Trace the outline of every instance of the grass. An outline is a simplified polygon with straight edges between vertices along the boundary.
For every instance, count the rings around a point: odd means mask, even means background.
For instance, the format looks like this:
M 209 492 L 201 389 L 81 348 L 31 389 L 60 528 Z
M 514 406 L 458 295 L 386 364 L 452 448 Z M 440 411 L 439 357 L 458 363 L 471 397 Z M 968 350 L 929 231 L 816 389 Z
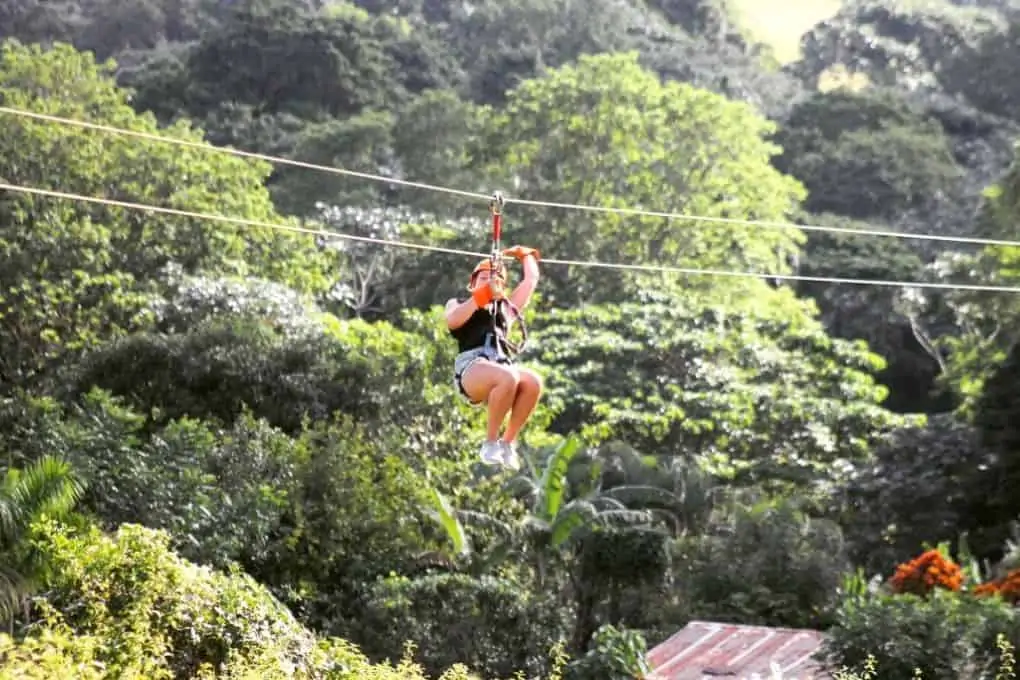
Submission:
M 800 52 L 800 37 L 818 23 L 834 15 L 841 5 L 840 0 L 731 0 L 740 26 L 755 39 L 772 47 L 775 57 L 782 65 L 798 59 Z

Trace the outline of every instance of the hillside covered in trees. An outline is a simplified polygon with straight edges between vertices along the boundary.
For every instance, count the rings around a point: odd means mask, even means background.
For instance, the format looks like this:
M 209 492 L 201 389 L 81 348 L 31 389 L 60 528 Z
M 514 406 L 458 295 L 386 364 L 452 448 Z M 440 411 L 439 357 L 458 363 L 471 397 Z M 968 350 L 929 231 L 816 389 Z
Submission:
M 0 678 L 513 678 L 623 679 L 642 676 L 646 651 L 694 619 L 825 630 L 827 663 L 860 669 L 872 654 L 883 680 L 995 678 L 1002 644 L 1020 645 L 1020 247 L 1020 77 L 1020 1 L 850 0 L 796 39 L 795 59 L 752 33 L 738 3 L 724 0 L 356 0 L 0 0 L 0 619 Z M 521 471 L 486 471 L 476 458 L 486 422 L 458 396 L 441 305 L 464 292 L 474 257 L 490 247 L 487 202 L 410 183 L 507 196 L 504 241 L 538 247 L 546 259 L 652 266 L 650 270 L 542 263 L 538 298 L 528 310 L 529 348 L 520 359 L 543 376 L 544 398 L 523 435 Z M 519 204 L 514 199 L 681 213 L 676 219 Z M 387 182 L 231 154 L 221 147 L 391 178 Z M 399 241 L 421 249 L 326 237 L 316 232 Z M 740 276 L 654 271 L 654 266 L 744 273 Z M 83 127 L 27 113 L 104 125 L 141 136 Z M 60 191 L 105 202 L 55 197 L 26 190 Z

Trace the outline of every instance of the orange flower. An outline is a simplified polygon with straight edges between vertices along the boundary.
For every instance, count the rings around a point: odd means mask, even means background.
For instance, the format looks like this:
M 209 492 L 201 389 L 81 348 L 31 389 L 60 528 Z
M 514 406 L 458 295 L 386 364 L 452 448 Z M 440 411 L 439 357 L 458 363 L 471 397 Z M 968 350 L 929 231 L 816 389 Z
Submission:
M 1011 571 L 1003 577 L 998 578 L 978 586 L 973 591 L 976 596 L 984 596 L 998 594 L 1006 601 L 1012 604 L 1016 604 L 1020 599 L 1020 569 L 1016 569 Z
M 892 590 L 897 593 L 910 593 L 925 596 L 937 587 L 952 591 L 959 591 L 963 583 L 963 574 L 961 568 L 953 562 L 944 558 L 938 550 L 928 550 L 913 560 L 898 565 L 895 573 L 890 582 Z

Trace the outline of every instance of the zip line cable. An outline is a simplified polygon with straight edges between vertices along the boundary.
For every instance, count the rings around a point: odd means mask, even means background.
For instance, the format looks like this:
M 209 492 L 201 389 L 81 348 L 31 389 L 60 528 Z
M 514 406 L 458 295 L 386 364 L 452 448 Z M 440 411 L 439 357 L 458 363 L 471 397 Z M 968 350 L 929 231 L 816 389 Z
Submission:
M 265 161 L 274 164 L 287 165 L 386 183 L 401 185 L 488 201 L 491 197 L 490 195 L 405 180 L 306 162 L 214 145 L 207 142 L 198 142 L 138 131 L 131 130 L 84 121 L 0 106 L 0 113 L 25 117 L 106 132 L 198 149 L 205 151 L 215 151 L 247 158 Z
M 470 251 L 366 237 L 325 230 L 319 230 L 282 224 L 195 212 L 173 208 L 141 204 L 123 201 L 16 185 L 0 182 L 0 190 L 78 201 L 142 211 L 147 211 L 196 219 L 222 222 L 251 227 L 257 227 L 316 236 L 331 237 L 348 240 L 396 246 L 406 248 L 470 256 L 485 257 L 486 255 Z
M 515 203 L 519 205 L 603 213 L 739 225 L 847 234 L 992 246 L 1020 247 L 1020 241 L 928 234 L 918 234 L 885 230 L 799 224 L 788 222 L 690 215 L 633 208 L 618 208 L 505 197 L 506 203 Z M 425 183 L 399 179 L 376 174 L 317 164 L 187 140 L 39 113 L 4 106 L 0 106 L 0 113 L 19 116 L 145 139 L 265 161 L 274 164 L 286 165 L 380 182 L 400 185 L 488 201 L 491 195 Z
M 16 185 L 0 182 L 0 189 L 14 192 L 159 213 L 204 220 L 347 240 L 364 242 L 387 246 L 485 258 L 490 254 L 343 233 L 218 215 L 88 196 L 51 190 Z M 1020 287 L 954 283 L 919 282 L 791 275 L 649 265 L 642 265 L 542 258 L 543 263 L 572 266 L 705 276 L 720 276 L 842 284 L 902 287 L 1020 293 Z

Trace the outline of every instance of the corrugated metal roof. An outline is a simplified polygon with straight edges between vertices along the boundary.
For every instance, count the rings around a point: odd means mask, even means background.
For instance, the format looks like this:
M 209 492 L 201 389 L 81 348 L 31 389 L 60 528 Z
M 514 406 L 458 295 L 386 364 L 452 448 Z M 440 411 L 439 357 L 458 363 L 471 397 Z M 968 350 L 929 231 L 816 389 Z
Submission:
M 648 653 L 649 664 L 653 669 L 652 680 L 748 680 L 756 676 L 762 680 L 771 679 L 771 665 L 775 664 L 780 670 L 784 679 L 813 680 L 832 677 L 812 657 L 824 640 L 823 633 L 811 630 L 801 630 L 694 621 Z

